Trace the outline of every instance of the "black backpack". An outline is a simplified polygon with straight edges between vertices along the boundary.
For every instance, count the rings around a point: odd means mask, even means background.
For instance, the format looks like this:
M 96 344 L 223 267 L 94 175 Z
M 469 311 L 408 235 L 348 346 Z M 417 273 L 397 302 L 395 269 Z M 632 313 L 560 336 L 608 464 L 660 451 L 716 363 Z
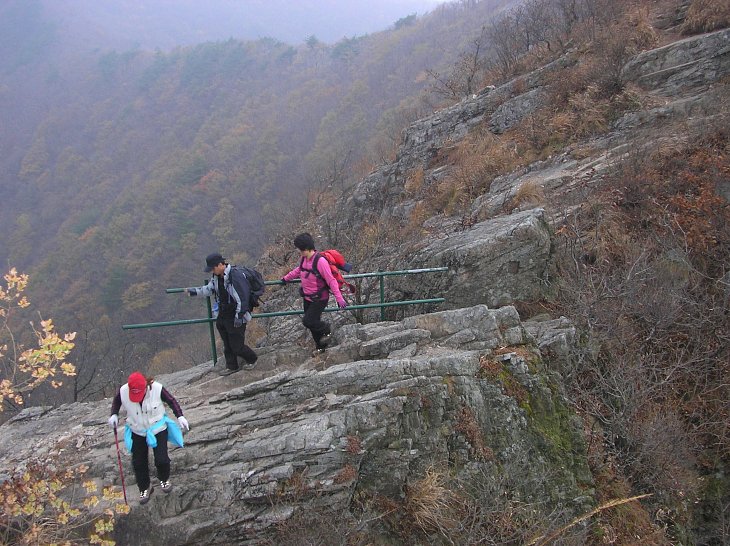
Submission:
M 260 298 L 263 294 L 265 290 L 265 282 L 261 273 L 254 269 L 244 266 L 235 266 L 235 268 L 242 272 L 248 281 L 250 286 L 250 297 L 249 301 L 251 309 L 260 305 Z

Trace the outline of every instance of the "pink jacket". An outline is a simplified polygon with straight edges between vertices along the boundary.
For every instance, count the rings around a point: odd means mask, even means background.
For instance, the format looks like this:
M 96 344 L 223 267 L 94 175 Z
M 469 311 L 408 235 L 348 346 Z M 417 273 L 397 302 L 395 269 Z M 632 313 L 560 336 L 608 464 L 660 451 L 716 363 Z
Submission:
M 291 281 L 300 277 L 302 290 L 304 294 L 304 298 L 311 302 L 316 298 L 316 294 L 320 294 L 321 299 L 328 300 L 330 291 L 333 293 L 339 306 L 344 306 L 346 303 L 342 295 L 337 282 L 332 275 L 329 264 L 325 258 L 321 257 L 317 263 L 317 268 L 322 278 L 321 282 L 314 273 L 303 270 L 299 265 L 283 277 L 283 281 Z M 310 258 L 305 258 L 301 265 L 306 269 L 312 269 L 314 255 Z M 326 282 L 326 286 L 322 287 L 322 281 Z

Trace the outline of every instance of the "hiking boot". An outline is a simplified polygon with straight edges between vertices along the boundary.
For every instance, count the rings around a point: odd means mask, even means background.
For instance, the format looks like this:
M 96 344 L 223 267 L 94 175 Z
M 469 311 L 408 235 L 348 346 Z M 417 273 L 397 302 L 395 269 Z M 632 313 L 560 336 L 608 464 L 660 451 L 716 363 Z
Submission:
M 219 372 L 219 375 L 223 376 L 227 376 L 237 372 L 241 370 L 241 367 L 234 368 L 236 369 L 226 368 L 224 369 Z
M 154 489 L 152 485 L 150 485 L 147 489 L 141 492 L 140 491 L 139 501 L 141 505 L 145 504 L 149 501 Z
M 171 492 L 173 486 L 169 480 L 165 481 L 160 481 L 160 485 L 163 492 L 167 494 Z
M 253 369 L 256 365 L 258 358 L 259 357 L 255 357 L 255 359 L 251 362 L 244 360 L 244 362 L 241 367 L 244 370 L 248 370 Z

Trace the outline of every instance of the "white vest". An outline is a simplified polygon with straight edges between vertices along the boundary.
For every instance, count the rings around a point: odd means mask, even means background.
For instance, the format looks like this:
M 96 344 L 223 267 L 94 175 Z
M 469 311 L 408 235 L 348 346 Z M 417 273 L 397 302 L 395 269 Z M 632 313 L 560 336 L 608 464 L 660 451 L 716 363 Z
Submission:
M 130 426 L 131 430 L 136 434 L 144 436 L 149 428 L 160 421 L 165 414 L 164 404 L 161 399 L 162 384 L 156 381 L 147 387 L 145 396 L 141 403 L 132 402 L 129 397 L 129 388 L 128 384 L 124 384 L 120 389 L 121 402 L 126 412 L 126 421 Z M 155 434 L 166 429 L 166 424 L 163 423 L 152 431 Z

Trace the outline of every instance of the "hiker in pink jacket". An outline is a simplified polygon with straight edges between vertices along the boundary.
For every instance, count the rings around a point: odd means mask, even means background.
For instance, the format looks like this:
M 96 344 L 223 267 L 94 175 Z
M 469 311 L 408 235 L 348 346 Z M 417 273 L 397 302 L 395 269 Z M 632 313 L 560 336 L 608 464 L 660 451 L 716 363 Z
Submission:
M 309 329 L 315 342 L 316 347 L 315 354 L 324 352 L 331 338 L 331 331 L 328 323 L 321 320 L 321 316 L 329 300 L 330 292 L 333 293 L 339 308 L 345 309 L 347 304 L 341 293 L 337 280 L 333 276 L 328 262 L 316 251 L 313 237 L 308 233 L 303 233 L 296 236 L 293 242 L 295 247 L 300 251 L 301 257 L 300 264 L 281 279 L 284 283 L 300 278 L 301 282 L 300 294 L 303 298 L 304 315 L 302 321 L 305 327 Z

